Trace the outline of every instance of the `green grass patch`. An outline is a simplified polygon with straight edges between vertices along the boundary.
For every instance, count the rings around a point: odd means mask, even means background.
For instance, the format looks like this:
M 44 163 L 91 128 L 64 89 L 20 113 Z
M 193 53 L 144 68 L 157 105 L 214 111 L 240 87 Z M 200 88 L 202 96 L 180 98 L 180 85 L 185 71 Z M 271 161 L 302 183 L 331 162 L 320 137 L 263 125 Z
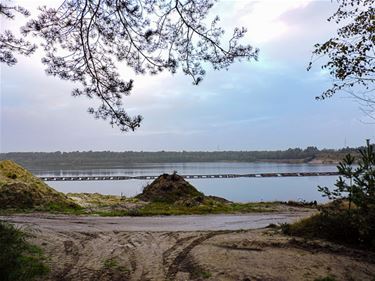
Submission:
M 30 244 L 27 240 L 28 234 L 8 223 L 4 222 L 0 222 L 0 280 L 5 281 L 17 281 L 34 280 L 48 273 L 49 271 L 48 267 L 44 264 L 44 257 L 41 249 L 34 245 Z
M 80 215 L 97 215 L 105 217 L 118 216 L 152 216 L 187 215 L 197 215 L 220 214 L 238 214 L 264 212 L 276 212 L 281 203 L 277 202 L 253 203 L 228 203 L 216 202 L 212 200 L 208 200 L 198 205 L 192 206 L 188 206 L 181 204 L 171 204 L 163 202 L 155 202 L 149 203 L 128 209 L 121 209 L 121 205 L 108 208 L 100 208 L 104 206 L 101 206 L 94 208 L 74 207 L 76 208 L 67 207 L 59 205 L 51 204 L 44 206 L 24 209 L 20 208 L 6 209 L 0 210 L 0 215 L 4 216 L 18 214 L 20 213 L 29 214 L 37 212 L 57 214 Z
M 212 275 L 210 272 L 204 271 L 201 273 L 202 278 L 207 279 L 211 277 Z
M 53 213 L 75 214 L 81 214 L 85 213 L 85 209 L 82 207 L 78 205 L 69 206 L 65 205 L 58 204 L 54 203 L 50 203 L 45 206 L 38 209 L 37 207 L 36 210 L 52 212 Z
M 112 269 L 118 267 L 118 263 L 116 259 L 112 258 L 105 260 L 104 263 L 104 268 L 108 269 Z
M 113 258 L 109 258 L 104 261 L 103 266 L 106 269 L 116 271 L 124 273 L 128 273 L 130 272 L 126 267 L 119 265 L 119 263 L 117 259 Z
M 103 216 L 151 216 L 166 215 L 164 216 L 173 215 L 196 215 L 219 214 L 230 214 L 262 212 L 269 212 L 276 211 L 279 204 L 280 203 L 226 203 L 216 202 L 212 200 L 210 200 L 195 206 L 187 206 L 179 204 L 172 204 L 160 202 L 153 202 L 137 208 L 126 210 L 95 211 L 94 213 Z
M 63 205 L 51 203 L 50 203 L 43 206 L 38 206 L 27 208 L 11 208 L 1 209 L 0 207 L 0 215 L 2 216 L 13 215 L 22 213 L 23 214 L 30 214 L 38 212 L 44 213 L 59 214 L 80 215 L 86 215 L 90 214 L 90 211 L 84 208 L 77 205 L 72 207 L 70 206 Z

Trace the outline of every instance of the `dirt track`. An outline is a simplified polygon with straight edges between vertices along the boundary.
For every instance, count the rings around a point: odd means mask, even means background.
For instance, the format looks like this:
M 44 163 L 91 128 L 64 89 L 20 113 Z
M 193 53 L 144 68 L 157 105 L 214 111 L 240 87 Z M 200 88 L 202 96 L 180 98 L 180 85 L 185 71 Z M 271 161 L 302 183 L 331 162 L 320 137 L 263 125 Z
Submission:
M 49 215 L 44 214 L 38 215 L 24 215 L 1 217 L 0 220 L 5 220 L 22 225 L 27 225 L 41 229 L 52 229 L 55 231 L 72 231 L 89 232 L 134 231 L 208 231 L 229 230 L 252 229 L 262 228 L 267 226 L 272 223 L 276 224 L 295 221 L 297 219 L 311 215 L 311 212 L 303 211 L 299 212 L 271 213 L 259 213 L 239 215 L 213 215 L 197 216 L 199 215 L 183 216 L 143 217 L 108 217 Z
M 281 216 L 276 218 L 274 214 L 252 214 L 241 216 L 211 216 L 123 218 L 77 217 L 57 216 L 20 216 L 6 217 L 18 224 L 32 229 L 35 237 L 31 240 L 43 248 L 52 271 L 46 280 L 53 281 L 116 281 L 135 280 L 145 281 L 149 280 L 162 281 L 181 280 L 244 281 L 259 281 L 314 280 L 321 277 L 334 276 L 336 280 L 373 281 L 375 276 L 375 254 L 319 241 L 308 242 L 282 235 L 273 229 L 202 231 L 180 231 L 183 227 L 217 229 L 226 226 L 238 227 L 248 220 L 253 227 L 261 227 L 275 221 L 275 219 L 295 219 L 294 215 L 277 214 Z M 144 229 L 165 229 L 174 231 L 139 231 L 140 226 Z M 133 230 L 129 232 L 130 224 Z M 178 223 L 173 225 L 175 219 Z

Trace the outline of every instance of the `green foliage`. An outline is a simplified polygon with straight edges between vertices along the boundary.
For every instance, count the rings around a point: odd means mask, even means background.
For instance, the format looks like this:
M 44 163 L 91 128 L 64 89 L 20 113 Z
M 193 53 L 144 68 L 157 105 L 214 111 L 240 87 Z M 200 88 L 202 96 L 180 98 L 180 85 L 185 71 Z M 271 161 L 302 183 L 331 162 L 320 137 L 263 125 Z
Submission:
M 116 259 L 110 258 L 112 259 L 108 259 L 104 261 L 104 268 L 114 268 L 118 267 L 118 263 Z
M 181 152 L 173 151 L 145 152 L 132 152 L 134 151 L 118 152 L 103 151 L 101 152 L 90 151 L 84 152 L 32 152 L 10 153 L 0 153 L 0 159 L 10 159 L 26 167 L 34 169 L 70 169 L 106 167 L 111 167 L 116 166 L 121 167 L 138 163 L 155 163 L 208 162 L 219 162 L 223 161 L 240 162 L 270 161 L 297 162 L 301 163 L 316 159 L 323 161 L 339 161 L 346 153 L 356 153 L 356 148 L 344 148 L 339 150 L 325 149 L 320 150 L 315 147 L 307 147 L 306 149 L 296 148 L 292 148 L 282 151 L 225 151 L 207 152 L 199 151 L 195 152 L 191 151 L 185 151 Z
M 45 211 L 55 213 L 75 214 L 77 214 L 77 215 L 85 213 L 84 210 L 84 208 L 80 206 L 75 204 L 69 205 L 60 204 L 52 202 L 43 207 L 33 209 L 37 211 Z
M 249 213 L 254 212 L 271 212 L 276 210 L 276 207 L 281 203 L 223 203 L 212 200 L 206 200 L 202 203 L 194 206 L 189 206 L 178 204 L 172 204 L 161 202 L 155 202 L 149 203 L 141 207 L 132 209 L 124 210 L 100 211 L 96 211 L 95 213 L 102 216 L 138 216 L 179 215 L 194 215 L 217 214 Z
M 370 245 L 375 249 L 375 154 L 373 145 L 367 139 L 367 147 L 359 151 L 361 156 L 358 162 L 358 167 L 354 168 L 354 158 L 349 155 L 347 155 L 337 168 L 341 175 L 335 184 L 336 188 L 332 191 L 326 187 L 318 187 L 324 196 L 328 196 L 334 203 L 333 207 L 324 209 L 322 215 L 328 218 L 334 216 L 344 216 L 350 225 L 358 231 L 358 236 L 352 238 L 357 238 L 361 244 Z M 344 201 L 348 201 L 349 205 L 347 209 L 339 208 L 339 204 Z
M 355 159 L 348 154 L 338 166 L 338 169 L 341 175 L 332 190 L 327 187 L 318 187 L 323 194 L 333 201 L 329 204 L 321 209 L 321 213 L 308 219 L 303 220 L 292 225 L 283 225 L 281 229 L 287 234 L 308 237 L 322 237 L 334 241 L 346 243 L 375 249 L 375 154 L 373 146 L 367 140 L 367 146 L 359 151 L 361 157 L 358 161 L 358 166 L 354 166 Z
M 201 273 L 202 278 L 207 279 L 211 277 L 212 275 L 210 272 L 204 271 Z
M 327 197 L 332 200 L 342 199 L 346 199 L 347 195 L 349 202 L 349 209 L 350 209 L 354 193 L 355 186 L 353 184 L 354 170 L 353 166 L 355 159 L 348 153 L 343 160 L 337 167 L 339 173 L 343 176 L 340 176 L 335 185 L 337 188 L 332 191 L 325 187 L 318 186 L 318 190 L 324 194 L 322 195 Z M 357 169 L 357 174 L 359 171 Z
M 104 261 L 103 266 L 106 269 L 121 272 L 125 273 L 129 273 L 129 271 L 126 267 L 119 265 L 119 263 L 117 259 L 113 258 L 109 258 Z
M 44 275 L 49 271 L 47 266 L 43 262 L 43 258 L 42 251 L 37 247 L 29 243 L 26 239 L 28 235 L 19 229 L 5 222 L 0 222 L 0 280 L 5 281 L 30 281 Z
M 339 4 L 339 9 L 327 20 L 336 22 L 339 26 L 337 35 L 322 44 L 316 44 L 313 54 L 318 58 L 325 56 L 328 58 L 322 68 L 328 70 L 334 81 L 332 87 L 325 91 L 318 99 L 324 99 L 333 95 L 340 91 L 349 92 L 361 102 L 367 105 L 373 113 L 374 109 L 373 106 L 375 101 L 372 95 L 375 70 L 375 59 L 373 51 L 375 46 L 375 38 L 374 33 L 375 19 L 374 17 L 375 9 L 373 0 L 338 0 Z M 311 61 L 308 69 L 311 69 L 312 62 Z
M 308 218 L 299 221 L 293 224 L 282 224 L 281 228 L 284 234 L 303 237 L 308 238 L 315 238 L 317 237 L 326 239 L 331 241 L 335 241 L 348 244 L 359 244 L 359 234 L 358 227 L 354 225 L 349 216 L 347 212 L 342 212 L 332 213 L 328 212 L 324 214 L 318 214 Z

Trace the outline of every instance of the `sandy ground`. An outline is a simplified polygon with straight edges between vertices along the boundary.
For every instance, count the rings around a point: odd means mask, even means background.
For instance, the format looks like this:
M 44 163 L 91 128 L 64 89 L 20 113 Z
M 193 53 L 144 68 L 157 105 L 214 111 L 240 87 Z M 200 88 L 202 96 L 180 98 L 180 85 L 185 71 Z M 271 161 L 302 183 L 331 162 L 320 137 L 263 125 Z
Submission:
M 252 229 L 262 228 L 272 224 L 289 223 L 304 217 L 310 216 L 313 212 L 304 210 L 300 211 L 273 213 L 258 213 L 231 215 L 198 215 L 176 216 L 133 217 L 111 217 L 77 216 L 55 215 L 42 214 L 21 215 L 2 217 L 0 215 L 0 220 L 6 220 L 21 225 L 34 227 L 45 230 L 64 231 L 94 232 L 123 231 L 208 231 L 229 230 Z
M 257 280 L 312 280 L 330 275 L 335 277 L 335 280 L 375 281 L 375 254 L 319 241 L 307 241 L 282 235 L 276 229 L 238 230 L 220 230 L 225 220 L 225 226 L 243 225 L 245 220 L 249 220 L 253 228 L 261 227 L 271 222 L 276 222 L 274 214 L 252 214 L 236 216 L 201 216 L 130 218 L 73 217 L 61 216 L 12 216 L 7 219 L 29 228 L 35 236 L 32 241 L 44 249 L 52 271 L 46 280 L 80 280 L 84 281 L 102 280 L 106 281 L 137 280 L 232 280 L 240 281 Z M 206 231 L 182 231 L 184 225 L 197 230 L 203 226 Z M 140 225 L 148 223 L 147 230 L 139 230 Z M 292 220 L 297 218 L 280 214 L 284 219 Z M 133 231 L 129 231 L 129 221 L 133 221 Z M 165 230 L 155 231 L 155 224 L 160 227 Z

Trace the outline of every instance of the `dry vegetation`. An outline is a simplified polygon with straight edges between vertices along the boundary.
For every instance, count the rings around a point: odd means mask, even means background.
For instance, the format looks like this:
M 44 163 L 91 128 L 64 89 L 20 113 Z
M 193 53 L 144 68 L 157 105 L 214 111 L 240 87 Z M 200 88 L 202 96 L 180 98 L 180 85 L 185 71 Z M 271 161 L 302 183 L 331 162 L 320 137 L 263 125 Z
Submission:
M 143 192 L 134 198 L 129 198 L 111 195 L 104 195 L 96 193 L 73 193 L 65 194 L 58 192 L 33 175 L 25 169 L 13 162 L 8 160 L 0 161 L 0 213 L 42 212 L 66 213 L 80 215 L 87 214 L 106 216 L 141 216 L 164 215 L 211 214 L 263 212 L 283 211 L 314 206 L 299 206 L 292 203 L 286 204 L 278 202 L 244 203 L 234 203 L 219 197 L 211 196 L 206 196 L 181 177 L 176 174 L 169 175 L 163 174 L 145 188 Z
M 62 211 L 72 209 L 77 209 L 81 208 L 65 195 L 53 189 L 25 169 L 13 162 L 8 160 L 0 161 L 0 205 L 2 209 L 15 209 L 19 210 L 26 209 L 32 209 L 48 211 L 51 210 Z

